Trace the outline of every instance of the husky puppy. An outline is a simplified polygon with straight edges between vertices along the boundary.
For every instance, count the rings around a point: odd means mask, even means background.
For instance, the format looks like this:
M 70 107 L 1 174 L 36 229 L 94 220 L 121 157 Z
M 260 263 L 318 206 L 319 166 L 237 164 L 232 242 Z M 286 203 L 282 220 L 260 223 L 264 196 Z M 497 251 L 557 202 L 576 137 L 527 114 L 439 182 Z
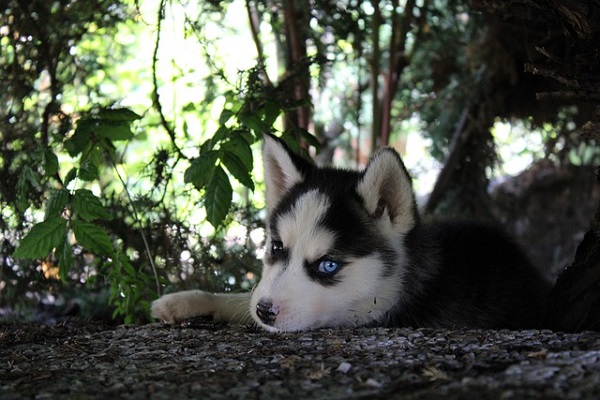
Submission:
M 384 148 L 376 153 L 362 172 L 317 167 L 295 154 L 275 136 L 265 135 L 263 153 L 268 218 L 266 248 L 262 278 L 251 293 L 233 294 L 213 294 L 198 290 L 167 294 L 152 303 L 152 316 L 171 324 L 194 316 L 210 316 L 217 321 L 239 323 L 255 322 L 261 327 L 271 332 L 308 330 L 323 327 L 350 326 L 403 326 L 445 328 L 521 328 L 537 327 L 544 316 L 545 299 L 549 288 L 518 247 L 505 235 L 488 226 L 469 223 L 450 223 L 420 224 L 410 177 L 399 155 L 392 148 Z

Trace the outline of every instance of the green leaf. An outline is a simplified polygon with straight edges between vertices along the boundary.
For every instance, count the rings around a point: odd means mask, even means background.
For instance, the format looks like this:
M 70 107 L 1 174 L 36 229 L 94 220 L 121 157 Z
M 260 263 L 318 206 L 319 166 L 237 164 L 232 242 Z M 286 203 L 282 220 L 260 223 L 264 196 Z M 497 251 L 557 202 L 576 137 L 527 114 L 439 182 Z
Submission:
M 192 112 L 196 113 L 197 111 L 195 103 L 189 102 L 182 108 L 182 111 L 187 112 Z
M 40 223 L 34 225 L 29 233 L 21 241 L 18 247 L 13 254 L 13 258 L 22 258 L 33 259 L 46 257 L 52 250 L 60 245 L 65 239 L 67 231 L 67 221 L 59 217 L 51 217 Z
M 225 143 L 222 147 L 225 152 L 228 152 L 237 156 L 243 164 L 247 171 L 252 171 L 253 165 L 253 156 L 251 148 L 249 143 L 241 134 L 237 134 L 239 135 L 232 136 L 229 141 Z
M 133 122 L 133 121 L 141 119 L 142 117 L 128 108 L 112 108 L 110 109 L 104 109 L 98 112 L 98 118 L 106 120 L 117 121 Z
M 65 178 L 64 185 L 65 187 L 69 185 L 70 182 L 74 180 L 77 176 L 77 168 L 72 168 L 67 174 Z
M 93 120 L 88 118 L 82 118 L 77 121 L 75 131 L 72 137 L 65 142 L 64 145 L 65 148 L 71 157 L 74 157 L 81 153 L 84 149 L 91 141 L 91 129 L 93 126 Z
M 113 155 L 115 149 L 113 144 L 106 140 L 105 143 L 99 144 L 95 144 L 88 150 L 90 151 L 86 153 L 87 157 L 86 161 L 87 160 L 97 167 L 107 163 L 108 154 Z
M 301 137 L 306 140 L 308 144 L 316 148 L 317 151 L 320 151 L 321 145 L 321 144 L 316 137 L 306 130 L 301 128 L 297 128 L 297 130 L 300 134 Z
M 204 142 L 202 144 L 200 148 L 200 153 L 201 155 L 205 153 L 214 149 L 215 145 L 221 141 L 226 135 L 230 130 L 230 129 L 222 125 L 216 131 L 212 138 L 208 139 Z
M 264 124 L 268 126 L 268 127 L 272 127 L 274 123 L 279 116 L 281 112 L 281 108 L 277 102 L 269 100 L 267 100 L 264 107 L 264 121 L 263 119 Z
M 131 263 L 129 262 L 128 258 L 124 256 L 120 256 L 119 258 L 118 256 L 118 262 L 121 266 L 124 272 L 129 276 L 133 278 L 137 279 L 138 275 L 137 271 L 135 269 Z
M 68 240 L 65 239 L 59 247 L 57 252 L 58 258 L 59 271 L 59 275 L 62 280 L 66 280 L 68 278 L 68 274 L 73 266 L 73 250 Z
M 226 151 L 222 157 L 222 161 L 229 171 L 239 182 L 253 191 L 255 189 L 253 181 L 251 175 L 251 171 L 248 170 L 246 166 L 236 154 Z
M 19 177 L 17 181 L 16 187 L 17 199 L 17 205 L 20 211 L 25 211 L 29 206 L 29 202 L 28 195 L 30 187 L 33 185 L 37 186 L 39 183 L 36 176 L 34 172 L 29 165 L 23 165 L 20 172 Z
M 199 190 L 206 186 L 211 179 L 214 173 L 216 161 L 219 157 L 219 151 L 210 150 L 194 160 L 188 169 L 184 172 L 184 183 L 191 183 Z
M 228 109 L 223 109 L 223 110 L 220 115 L 219 119 L 219 123 L 220 125 L 224 125 L 234 114 L 232 110 Z
M 207 220 L 216 228 L 223 222 L 229 210 L 232 199 L 232 188 L 227 175 L 221 166 L 217 166 L 211 179 L 207 187 L 205 195 L 205 207 L 207 214 Z
M 127 140 L 133 137 L 133 133 L 130 127 L 132 121 L 141 117 L 127 109 L 115 109 L 113 110 L 103 110 L 96 116 L 91 116 L 82 118 L 77 122 L 77 126 L 74 135 L 65 143 L 65 147 L 71 156 L 75 156 L 81 153 L 84 149 L 92 140 L 92 134 L 112 140 Z
M 241 123 L 250 129 L 254 131 L 256 135 L 260 135 L 266 132 L 270 131 L 270 126 L 261 120 L 259 116 L 253 113 L 239 114 L 238 118 Z
M 65 208 L 69 201 L 69 192 L 64 189 L 60 189 L 55 191 L 49 199 L 46 206 L 45 215 L 45 219 L 48 219 L 50 217 L 56 217 L 60 216 Z
M 58 159 L 55 153 L 49 150 L 44 151 L 44 169 L 46 176 L 51 176 L 55 175 L 58 171 Z
M 100 255 L 112 256 L 114 252 L 113 245 L 106 231 L 102 228 L 89 222 L 78 220 L 73 220 L 71 223 L 74 235 L 79 244 L 87 250 Z
M 244 140 L 245 140 L 248 145 L 252 145 L 256 140 L 257 136 L 253 135 L 251 131 L 246 129 L 237 129 L 235 133 L 238 137 Z M 257 137 L 263 137 L 261 136 L 263 135 L 259 136 Z
M 295 134 L 289 131 L 285 131 L 279 138 L 281 140 L 293 151 L 298 154 L 303 155 L 303 151 L 305 154 L 305 149 L 301 148 L 300 145 L 299 141 L 297 140 Z
M 90 190 L 84 189 L 78 189 L 73 195 L 73 212 L 80 218 L 87 221 L 92 221 L 97 219 L 106 220 L 111 220 L 113 216 L 101 203 L 98 197 L 95 196 Z
M 99 171 L 97 166 L 89 159 L 86 159 L 80 166 L 80 170 L 79 175 L 80 179 L 84 180 L 89 182 L 94 180 L 99 179 Z
M 126 140 L 131 139 L 134 135 L 131 130 L 129 122 L 120 120 L 97 119 L 91 129 L 92 129 L 93 133 L 99 136 L 112 140 Z

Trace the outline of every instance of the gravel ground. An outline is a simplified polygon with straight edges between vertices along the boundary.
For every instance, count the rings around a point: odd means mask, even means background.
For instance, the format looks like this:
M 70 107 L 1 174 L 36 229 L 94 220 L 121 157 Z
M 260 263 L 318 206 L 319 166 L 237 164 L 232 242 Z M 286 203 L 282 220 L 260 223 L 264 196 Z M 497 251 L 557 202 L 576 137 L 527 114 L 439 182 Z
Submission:
M 6 400 L 31 398 L 40 399 L 70 398 L 85 399 L 182 399 L 186 398 L 239 399 L 325 398 L 330 399 L 456 399 L 460 398 L 597 399 L 600 395 L 600 332 L 570 334 L 530 330 L 524 331 L 392 329 L 330 329 L 294 334 L 270 334 L 247 327 L 221 326 L 200 322 L 174 327 L 152 324 L 134 327 L 113 327 L 67 322 L 55 326 L 17 325 L 0 325 L 0 398 Z

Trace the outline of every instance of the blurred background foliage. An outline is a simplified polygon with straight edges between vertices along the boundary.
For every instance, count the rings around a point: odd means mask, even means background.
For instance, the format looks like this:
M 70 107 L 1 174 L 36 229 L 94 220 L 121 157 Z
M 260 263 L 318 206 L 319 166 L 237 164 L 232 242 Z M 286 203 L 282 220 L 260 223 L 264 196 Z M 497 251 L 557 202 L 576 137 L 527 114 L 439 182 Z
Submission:
M 350 167 L 362 166 L 377 146 L 394 145 L 415 175 L 419 198 L 426 215 L 456 215 L 503 221 L 490 195 L 492 184 L 541 162 L 557 167 L 599 164 L 595 135 L 579 135 L 580 128 L 597 120 L 595 104 L 589 98 L 542 96 L 538 93 L 559 93 L 567 78 L 531 68 L 584 53 L 597 36 L 597 30 L 584 37 L 542 13 L 489 13 L 490 2 L 447 0 L 195 0 L 99 0 L 0 0 L 0 207 L 0 309 L 4 318 L 51 318 L 49 310 L 135 322 L 148 320 L 148 302 L 164 291 L 197 288 L 216 291 L 249 290 L 259 277 L 264 218 L 259 140 L 263 131 L 276 132 L 295 148 L 321 162 Z M 59 252 L 51 243 L 47 257 L 14 258 L 12 253 L 34 225 L 49 219 L 51 214 L 67 221 Z M 101 229 L 109 238 L 112 247 L 103 253 L 72 230 L 80 220 Z M 587 57 L 588 69 L 571 79 L 598 76 L 598 54 Z M 92 218 L 81 211 L 82 192 L 102 209 Z

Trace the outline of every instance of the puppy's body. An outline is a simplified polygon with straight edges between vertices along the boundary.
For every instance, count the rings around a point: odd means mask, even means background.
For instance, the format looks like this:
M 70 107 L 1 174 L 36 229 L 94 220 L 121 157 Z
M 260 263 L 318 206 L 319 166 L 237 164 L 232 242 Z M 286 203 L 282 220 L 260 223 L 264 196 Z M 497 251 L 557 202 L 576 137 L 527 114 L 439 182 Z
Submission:
M 199 291 L 180 292 L 164 296 L 152 304 L 153 316 L 171 323 L 195 316 L 210 316 L 219 321 L 246 323 L 252 320 L 269 331 L 297 331 L 329 326 L 354 326 L 361 325 L 438 327 L 523 328 L 538 326 L 543 316 L 547 286 L 515 244 L 504 235 L 487 226 L 463 223 L 420 224 L 409 176 L 397 152 L 385 148 L 374 156 L 365 170 L 360 172 L 315 167 L 291 152 L 277 139 L 266 135 L 263 150 L 268 215 L 266 251 L 262 278 L 252 294 L 217 295 Z
M 385 322 L 389 325 L 432 327 L 458 327 L 505 328 L 511 329 L 540 327 L 545 312 L 545 300 L 550 288 L 548 283 L 539 275 L 516 244 L 499 231 L 490 226 L 463 222 L 447 222 L 414 227 L 405 238 L 406 249 L 410 249 L 408 270 L 405 276 L 406 287 L 412 288 L 411 294 L 404 302 L 400 300 Z

